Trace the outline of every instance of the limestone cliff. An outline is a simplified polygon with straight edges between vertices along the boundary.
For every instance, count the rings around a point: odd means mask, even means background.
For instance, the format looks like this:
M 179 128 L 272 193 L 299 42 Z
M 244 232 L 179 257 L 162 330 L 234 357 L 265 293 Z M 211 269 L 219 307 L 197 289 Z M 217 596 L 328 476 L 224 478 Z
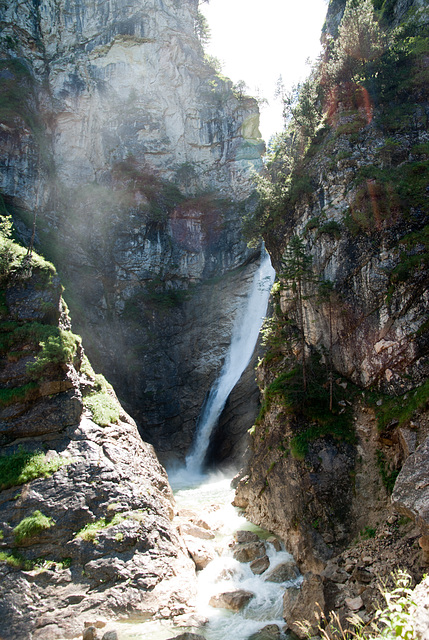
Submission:
M 248 223 L 261 229 L 279 278 L 274 293 L 274 317 L 264 330 L 268 351 L 258 371 L 263 400 L 262 410 L 254 426 L 250 461 L 240 480 L 235 503 L 246 508 L 249 518 L 281 535 L 301 566 L 321 574 L 328 562 L 325 578 L 328 591 L 335 571 L 347 564 L 347 572 L 336 575 L 330 602 L 340 609 L 346 596 L 357 596 L 359 584 L 368 584 L 386 569 L 380 558 L 368 556 L 366 582 L 352 573 L 357 565 L 338 555 L 361 533 L 381 534 L 396 520 L 391 511 L 390 495 L 398 477 L 393 499 L 398 508 L 421 525 L 420 534 L 427 532 L 427 511 L 410 490 L 414 478 L 424 474 L 421 463 L 429 433 L 427 413 L 428 369 L 427 331 L 428 285 L 427 223 L 428 207 L 428 159 L 427 8 L 419 3 L 374 3 L 376 14 L 368 1 L 352 9 L 341 23 L 345 2 L 331 2 L 327 23 L 329 32 L 338 34 L 337 40 L 326 39 L 325 57 L 302 90 L 302 99 L 292 110 L 292 128 L 286 131 L 269 164 L 272 182 L 265 184 L 258 218 Z M 355 54 L 358 46 L 352 11 L 359 11 L 371 37 L 368 50 L 360 57 Z M 400 560 L 418 577 L 423 572 L 423 557 L 409 548 L 409 556 Z M 419 532 L 408 533 L 413 545 Z M 422 484 L 419 497 L 427 504 Z M 349 577 L 353 588 L 341 586 Z M 392 34 L 392 24 L 404 30 Z M 406 38 L 410 38 L 408 49 L 402 48 Z
M 0 314 L 0 489 L 0 609 L 3 638 L 60 638 L 80 636 L 85 621 L 133 616 L 178 615 L 186 612 L 193 598 L 195 569 L 172 524 L 173 500 L 167 477 L 150 446 L 142 441 L 135 423 L 123 410 L 109 384 L 100 376 L 95 375 L 83 351 L 80 337 L 71 332 L 68 314 L 61 296 L 60 282 L 53 266 L 35 255 L 29 258 L 24 249 L 0 234 L 1 257 L 0 266 L 1 299 Z
M 240 234 L 239 214 L 250 207 L 251 171 L 260 169 L 263 146 L 258 130 L 258 109 L 255 101 L 239 92 L 206 61 L 198 36 L 198 1 L 165 0 L 82 2 L 77 4 L 60 1 L 41 3 L 8 2 L 0 5 L 2 30 L 0 69 L 3 81 L 0 103 L 2 164 L 0 190 L 24 237 L 34 208 L 37 213 L 37 241 L 60 269 L 77 330 L 82 334 L 92 362 L 110 378 L 144 433 L 166 455 L 183 456 L 189 446 L 203 399 L 222 364 L 236 309 L 252 274 L 259 253 L 248 249 Z

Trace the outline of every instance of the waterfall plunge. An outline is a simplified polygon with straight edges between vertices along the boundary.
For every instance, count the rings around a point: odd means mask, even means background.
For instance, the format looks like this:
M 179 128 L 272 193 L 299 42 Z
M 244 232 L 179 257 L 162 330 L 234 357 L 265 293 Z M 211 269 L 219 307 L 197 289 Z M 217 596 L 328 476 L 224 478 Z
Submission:
M 217 380 L 213 386 L 205 403 L 197 424 L 196 438 L 192 450 L 186 459 L 186 471 L 190 474 L 200 474 L 210 440 L 211 433 L 215 427 L 229 395 L 247 366 L 252 356 L 257 340 L 262 322 L 266 312 L 271 287 L 274 280 L 275 272 L 271 265 L 268 253 L 264 250 L 260 265 L 254 276 L 250 291 L 242 308 L 238 313 L 234 324 L 231 342 L 223 367 Z

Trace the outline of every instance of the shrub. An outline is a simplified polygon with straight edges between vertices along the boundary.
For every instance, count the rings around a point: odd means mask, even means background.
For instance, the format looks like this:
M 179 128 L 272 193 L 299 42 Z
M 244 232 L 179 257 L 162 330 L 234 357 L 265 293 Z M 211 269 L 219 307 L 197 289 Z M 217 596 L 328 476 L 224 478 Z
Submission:
M 52 327 L 51 334 L 44 340 L 40 342 L 41 350 L 37 356 L 35 362 L 27 365 L 27 373 L 33 378 L 39 378 L 47 368 L 53 365 L 59 365 L 72 362 L 75 355 L 81 344 L 81 340 L 80 336 L 74 334 L 70 331 Z
M 112 423 L 117 423 L 120 415 L 120 410 L 118 402 L 108 393 L 103 391 L 89 395 L 84 398 L 84 404 L 85 408 L 92 412 L 92 420 L 101 426 L 107 426 Z
M 47 460 L 45 454 L 39 451 L 31 452 L 20 448 L 16 453 L 0 455 L 0 491 L 13 486 L 24 484 L 34 479 L 41 477 L 48 477 L 54 473 L 61 467 L 70 463 L 70 459 L 66 459 L 59 456 Z
M 20 544 L 26 540 L 33 537 L 50 528 L 55 524 L 53 519 L 45 516 L 40 510 L 36 510 L 29 516 L 25 518 L 15 527 L 13 531 L 16 543 Z

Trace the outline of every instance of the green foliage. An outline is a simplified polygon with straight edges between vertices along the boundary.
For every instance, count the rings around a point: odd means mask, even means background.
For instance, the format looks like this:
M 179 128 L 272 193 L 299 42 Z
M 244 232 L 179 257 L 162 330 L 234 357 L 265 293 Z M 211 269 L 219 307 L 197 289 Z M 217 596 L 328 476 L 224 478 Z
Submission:
M 25 541 L 52 527 L 55 523 L 53 519 L 45 516 L 40 510 L 36 510 L 29 516 L 25 518 L 14 528 L 13 532 L 16 544 L 20 544 Z
M 19 387 L 9 388 L 0 388 L 0 407 L 4 407 L 3 408 L 15 403 L 24 403 L 28 401 L 31 397 L 35 396 L 35 392 L 39 385 L 35 382 L 31 382 L 26 384 Z
M 35 362 L 27 365 L 27 373 L 34 379 L 39 379 L 50 366 L 56 366 L 72 362 L 81 344 L 81 337 L 68 330 L 64 330 L 57 327 L 50 327 L 52 333 L 45 340 L 41 341 L 39 345 L 41 349 L 36 358 Z
M 98 392 L 85 397 L 84 400 L 84 406 L 91 412 L 93 421 L 102 426 L 107 426 L 110 424 L 118 422 L 120 415 L 119 403 L 110 395 L 106 392 Z
M 54 473 L 61 467 L 70 463 L 70 461 L 59 456 L 54 458 L 46 459 L 46 455 L 39 451 L 30 452 L 20 447 L 15 453 L 0 455 L 0 491 L 13 486 L 18 486 L 40 477 L 48 477 Z
M 351 0 L 347 0 L 343 16 L 339 27 L 338 36 L 333 45 L 330 57 L 326 67 L 326 73 L 329 79 L 329 84 L 337 89 L 350 82 L 361 82 L 363 77 L 368 78 L 368 63 L 375 61 L 382 55 L 386 45 L 386 40 L 379 26 L 374 17 L 372 0 L 361 0 L 358 4 Z
M 120 405 L 112 395 L 112 387 L 107 381 L 102 374 L 96 374 L 95 377 L 94 391 L 84 397 L 84 404 L 85 408 L 92 412 L 92 420 L 101 426 L 107 426 L 110 424 L 118 422 L 120 415 Z
M 317 238 L 318 237 L 323 234 L 326 234 L 338 239 L 341 237 L 342 228 L 340 223 L 334 220 L 330 220 L 319 226 L 317 234 Z
M 368 526 L 366 526 L 360 533 L 360 535 L 361 539 L 365 540 L 374 538 L 376 534 L 376 529 Z
M 379 430 L 383 432 L 387 427 L 393 423 L 402 426 L 408 423 L 416 412 L 425 409 L 429 400 L 429 379 L 420 386 L 400 396 L 391 397 L 387 396 L 381 396 L 377 393 L 367 394 L 368 403 L 373 407 L 377 417 Z M 382 400 L 381 404 L 378 403 Z
M 394 585 L 393 589 L 388 589 L 383 585 L 380 589 L 386 605 L 378 609 L 370 623 L 364 623 L 359 615 L 354 615 L 348 618 L 348 622 L 354 627 L 344 629 L 338 615 L 332 612 L 328 620 L 322 611 L 318 632 L 322 640 L 348 640 L 352 638 L 359 640 L 393 640 L 397 638 L 404 640 L 414 640 L 421 635 L 417 632 L 415 610 L 416 604 L 411 586 L 412 580 L 409 574 L 400 569 L 392 574 Z M 304 632 L 308 632 L 311 624 L 304 620 L 298 624 Z
M 351 443 L 355 442 L 351 406 L 345 401 L 352 397 L 353 392 L 351 387 L 346 391 L 341 385 L 335 385 L 333 400 L 333 408 L 331 412 L 326 370 L 321 364 L 318 358 L 314 355 L 307 369 L 308 378 L 307 389 L 303 389 L 302 368 L 299 364 L 292 369 L 279 374 L 275 380 L 265 389 L 262 406 L 256 424 L 260 424 L 273 402 L 279 403 L 283 408 L 284 412 L 293 418 L 295 435 L 291 438 L 290 449 L 293 456 L 298 459 L 303 459 L 307 453 L 309 443 L 321 437 L 330 435 L 339 440 Z
M 5 563 L 11 567 L 22 570 L 29 571 L 33 569 L 35 565 L 35 562 L 27 559 L 20 553 L 16 549 L 11 552 L 0 551 L 0 561 Z
M 0 205 L 3 210 L 0 214 L 0 282 L 9 278 L 12 276 L 17 277 L 24 271 L 34 267 L 38 269 L 47 276 L 51 276 L 56 273 L 55 266 L 33 251 L 32 257 L 27 256 L 27 249 L 21 246 L 12 239 L 13 229 L 12 218 L 4 207 L 4 203 L 0 193 Z
M 97 544 L 97 536 L 100 531 L 107 528 L 117 525 L 125 519 L 125 516 L 121 514 L 115 514 L 113 518 L 110 519 L 102 518 L 86 525 L 80 530 L 75 534 L 76 539 L 78 537 L 88 542 L 92 542 L 93 544 Z
M 397 166 L 366 165 L 360 168 L 356 175 L 355 181 L 356 187 L 355 196 L 345 220 L 346 227 L 354 234 L 361 232 L 372 233 L 383 228 L 388 228 L 397 222 L 401 216 L 406 219 L 412 219 L 414 209 L 429 214 L 429 205 L 426 193 L 426 189 L 429 178 L 429 161 L 415 161 L 403 162 Z M 427 233 L 423 230 L 423 241 L 427 240 Z
M 307 249 L 302 239 L 297 235 L 293 235 L 284 252 L 282 259 L 282 267 L 279 276 L 284 281 L 294 288 L 296 287 L 297 283 L 312 280 L 313 276 L 311 268 L 312 258 Z
M 195 23 L 194 27 L 195 33 L 203 46 L 207 44 L 210 40 L 211 35 L 210 28 L 208 22 L 206 18 L 202 12 L 198 11 L 196 16 Z

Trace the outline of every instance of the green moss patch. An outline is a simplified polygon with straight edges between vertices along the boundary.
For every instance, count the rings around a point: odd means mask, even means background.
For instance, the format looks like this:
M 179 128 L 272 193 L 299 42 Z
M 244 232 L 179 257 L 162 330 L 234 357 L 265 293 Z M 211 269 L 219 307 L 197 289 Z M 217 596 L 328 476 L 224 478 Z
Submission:
M 118 422 L 120 415 L 120 407 L 118 403 L 111 394 L 112 387 L 100 373 L 95 376 L 94 391 L 88 395 L 84 397 L 84 406 L 91 412 L 93 421 L 102 426 L 107 426 L 110 424 Z
M 54 473 L 61 467 L 70 463 L 70 461 L 59 456 L 54 458 L 46 459 L 46 455 L 40 451 L 32 452 L 20 448 L 15 453 L 0 455 L 0 491 L 11 487 L 21 485 L 37 478 L 44 477 L 48 477 Z
M 378 429 L 382 432 L 391 425 L 403 426 L 411 420 L 415 412 L 422 410 L 426 407 L 429 401 L 429 379 L 417 388 L 406 393 L 401 396 L 393 397 L 385 396 L 375 393 L 367 393 L 366 396 L 368 402 L 373 408 L 376 414 L 378 422 Z
M 291 417 L 294 434 L 290 441 L 290 453 L 298 459 L 303 459 L 308 451 L 309 443 L 321 437 L 329 435 L 340 441 L 351 443 L 355 442 L 356 438 L 353 426 L 352 411 L 350 400 L 354 393 L 353 387 L 348 383 L 346 389 L 336 383 L 333 388 L 333 406 L 331 411 L 326 369 L 322 367 L 318 359 L 314 357 L 308 369 L 308 378 L 306 392 L 303 388 L 302 367 L 298 364 L 291 370 L 280 374 L 265 390 L 261 410 L 256 423 L 260 424 L 273 402 L 280 403 L 285 413 Z
M 45 516 L 40 510 L 36 510 L 29 516 L 25 518 L 14 528 L 13 532 L 16 544 L 20 544 L 27 540 L 36 536 L 42 532 L 52 527 L 55 523 L 53 519 Z

